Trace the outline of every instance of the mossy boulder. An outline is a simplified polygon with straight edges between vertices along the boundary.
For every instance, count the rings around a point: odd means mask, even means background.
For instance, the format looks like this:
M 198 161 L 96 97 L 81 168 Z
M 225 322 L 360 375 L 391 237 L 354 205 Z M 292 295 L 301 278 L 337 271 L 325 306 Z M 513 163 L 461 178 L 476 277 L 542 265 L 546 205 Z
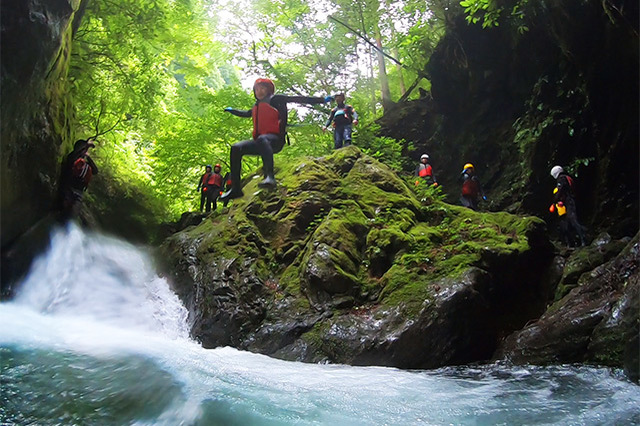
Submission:
M 229 208 L 211 215 L 201 223 L 170 236 L 160 248 L 167 273 L 190 310 L 194 327 L 191 333 L 207 347 L 229 345 L 291 360 L 340 362 L 423 368 L 489 359 L 501 337 L 543 313 L 549 291 L 548 283 L 528 271 L 546 269 L 553 257 L 553 249 L 547 239 L 544 223 L 537 218 L 516 216 L 505 213 L 479 213 L 439 201 L 436 190 L 420 198 L 391 169 L 352 146 L 322 158 L 306 158 L 277 168 L 278 188 L 272 192 L 257 188 L 258 176 L 248 177 L 243 198 L 235 200 Z

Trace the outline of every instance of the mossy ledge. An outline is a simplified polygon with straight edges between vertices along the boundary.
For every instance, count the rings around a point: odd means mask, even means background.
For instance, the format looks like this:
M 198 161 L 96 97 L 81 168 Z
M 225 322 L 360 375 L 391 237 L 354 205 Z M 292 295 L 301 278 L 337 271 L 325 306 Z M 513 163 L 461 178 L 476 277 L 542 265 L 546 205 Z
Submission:
M 520 217 L 505 213 L 480 213 L 441 202 L 435 194 L 419 200 L 410 188 L 391 169 L 354 147 L 348 147 L 322 158 L 306 158 L 277 168 L 278 189 L 270 192 L 258 189 L 259 176 L 250 176 L 244 190 L 245 196 L 199 223 L 169 237 L 160 248 L 165 268 L 176 290 L 190 309 L 193 335 L 206 347 L 229 345 L 286 359 L 314 362 L 324 361 L 365 365 L 388 365 L 406 368 L 428 368 L 490 359 L 500 338 L 542 314 L 550 288 L 543 274 L 554 256 L 543 221 L 533 217 Z

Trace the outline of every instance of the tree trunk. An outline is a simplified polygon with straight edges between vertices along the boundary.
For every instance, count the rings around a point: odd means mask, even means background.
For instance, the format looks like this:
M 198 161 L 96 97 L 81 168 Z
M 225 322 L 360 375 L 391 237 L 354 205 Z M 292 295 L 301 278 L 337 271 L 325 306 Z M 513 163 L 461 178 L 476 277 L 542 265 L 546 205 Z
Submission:
M 381 95 L 383 107 L 385 110 L 391 103 L 391 96 L 390 91 L 384 58 L 382 52 L 382 48 L 381 35 L 379 29 L 376 24 L 375 30 L 376 34 L 375 33 L 376 44 L 378 48 L 377 55 L 378 59 L 379 77 L 381 89 Z

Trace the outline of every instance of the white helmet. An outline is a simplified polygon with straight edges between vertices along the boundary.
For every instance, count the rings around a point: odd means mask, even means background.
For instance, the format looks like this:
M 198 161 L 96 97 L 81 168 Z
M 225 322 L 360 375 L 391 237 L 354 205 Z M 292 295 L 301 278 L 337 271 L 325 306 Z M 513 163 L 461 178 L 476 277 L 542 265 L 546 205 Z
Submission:
M 422 160 L 423 159 L 427 159 L 427 160 L 429 159 L 429 155 L 425 153 L 424 155 L 423 153 L 420 159 Z
M 551 169 L 550 173 L 553 178 L 556 179 L 557 179 L 558 175 L 564 171 L 562 167 L 558 165 L 556 165 Z

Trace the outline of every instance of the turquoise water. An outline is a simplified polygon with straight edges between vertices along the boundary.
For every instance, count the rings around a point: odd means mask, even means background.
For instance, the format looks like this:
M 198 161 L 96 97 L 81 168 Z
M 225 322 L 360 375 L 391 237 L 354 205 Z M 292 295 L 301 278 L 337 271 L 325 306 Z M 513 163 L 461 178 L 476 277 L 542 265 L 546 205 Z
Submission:
M 206 350 L 188 338 L 187 313 L 164 280 L 156 275 L 151 262 L 143 251 L 117 240 L 83 232 L 74 227 L 54 233 L 51 250 L 36 263 L 13 302 L 0 304 L 0 424 L 177 425 L 265 425 L 310 424 L 328 425 L 495 424 L 640 424 L 640 387 L 627 382 L 617 370 L 566 366 L 542 368 L 495 365 L 440 369 L 433 371 L 405 371 L 389 368 L 307 364 L 287 362 L 229 348 Z

